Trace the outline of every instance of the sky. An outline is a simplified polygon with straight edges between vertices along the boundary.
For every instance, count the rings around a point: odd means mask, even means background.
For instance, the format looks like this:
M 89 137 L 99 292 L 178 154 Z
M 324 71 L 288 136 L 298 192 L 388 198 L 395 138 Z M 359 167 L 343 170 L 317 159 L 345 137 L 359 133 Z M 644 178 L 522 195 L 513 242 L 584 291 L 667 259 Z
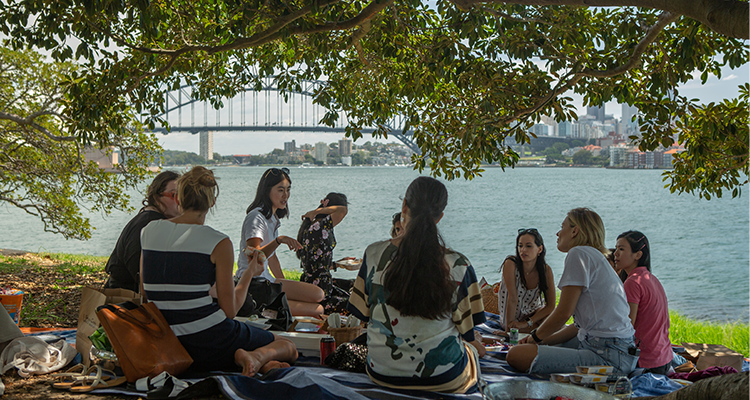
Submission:
M 266 154 L 277 148 L 283 149 L 284 142 L 295 140 L 298 146 L 305 143 L 314 144 L 318 142 L 332 143 L 342 139 L 345 135 L 338 133 L 283 132 L 269 131 L 265 132 L 235 132 L 214 132 L 213 141 L 214 152 L 222 155 L 243 154 Z M 723 70 L 721 80 L 712 75 L 705 84 L 701 83 L 698 72 L 693 76 L 697 77 L 679 88 L 679 93 L 690 99 L 696 98 L 704 103 L 719 102 L 726 98 L 736 97 L 739 85 L 750 80 L 750 65 L 746 64 L 734 71 L 727 67 Z M 292 118 L 289 114 L 293 111 L 301 116 L 304 109 L 310 117 L 309 121 L 318 120 L 321 114 L 310 110 L 311 105 L 303 105 L 303 100 L 299 97 L 291 102 L 294 106 L 279 109 L 275 93 L 265 98 L 261 95 L 254 104 L 247 98 L 246 107 L 245 122 L 248 125 L 258 124 L 263 125 L 265 116 L 270 115 L 269 123 L 273 124 L 284 119 L 284 124 L 291 124 Z M 181 132 L 174 132 L 167 135 L 156 134 L 160 144 L 166 149 L 199 153 L 199 135 Z M 230 124 L 236 126 L 242 125 L 242 117 L 239 112 L 241 102 L 238 100 L 233 102 L 232 111 L 223 110 L 220 116 L 216 116 L 216 111 L 210 110 L 206 115 L 209 124 L 214 124 L 218 118 L 225 125 Z M 353 143 L 360 146 L 367 141 L 387 143 L 399 141 L 393 137 L 376 139 L 367 134 Z M 184 110 L 181 119 L 172 114 L 169 118 L 171 124 L 189 126 L 190 110 Z M 605 112 L 620 119 L 622 106 L 614 102 L 605 104 Z M 579 115 L 586 115 L 581 95 L 569 93 L 577 105 Z M 195 126 L 203 124 L 204 110 L 197 110 L 195 118 Z M 294 121 L 294 125 L 303 125 L 299 115 Z

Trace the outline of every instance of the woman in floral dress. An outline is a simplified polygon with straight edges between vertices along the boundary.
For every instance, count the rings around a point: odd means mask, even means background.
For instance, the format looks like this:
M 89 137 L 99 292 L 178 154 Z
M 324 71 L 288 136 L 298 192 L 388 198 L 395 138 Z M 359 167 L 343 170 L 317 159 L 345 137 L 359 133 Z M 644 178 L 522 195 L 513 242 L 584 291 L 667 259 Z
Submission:
M 347 292 L 333 284 L 333 280 L 330 270 L 334 268 L 333 255 L 333 250 L 336 244 L 333 228 L 340 223 L 347 214 L 347 199 L 344 194 L 336 193 L 329 193 L 320 203 L 319 207 L 302 216 L 303 221 L 298 232 L 298 240 L 304 248 L 297 251 L 297 256 L 300 260 L 303 271 L 300 277 L 300 281 L 313 284 L 321 288 L 325 293 L 326 297 L 322 304 L 326 314 L 345 312 L 349 296 Z

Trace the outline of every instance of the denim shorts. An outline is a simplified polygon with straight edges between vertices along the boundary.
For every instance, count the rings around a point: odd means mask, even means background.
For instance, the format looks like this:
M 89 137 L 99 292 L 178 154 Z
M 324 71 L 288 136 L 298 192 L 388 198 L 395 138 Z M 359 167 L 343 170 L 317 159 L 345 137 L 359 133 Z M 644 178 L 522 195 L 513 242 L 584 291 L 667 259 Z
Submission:
M 634 347 L 634 337 L 626 338 L 604 338 L 588 336 L 582 342 L 576 337 L 562 344 L 553 346 L 539 345 L 537 358 L 532 362 L 529 373 L 547 375 L 553 373 L 565 373 L 576 372 L 576 366 L 599 365 L 608 365 L 614 367 L 614 373 L 626 375 L 633 371 L 637 364 L 638 356 L 632 355 L 628 352 L 629 347 Z

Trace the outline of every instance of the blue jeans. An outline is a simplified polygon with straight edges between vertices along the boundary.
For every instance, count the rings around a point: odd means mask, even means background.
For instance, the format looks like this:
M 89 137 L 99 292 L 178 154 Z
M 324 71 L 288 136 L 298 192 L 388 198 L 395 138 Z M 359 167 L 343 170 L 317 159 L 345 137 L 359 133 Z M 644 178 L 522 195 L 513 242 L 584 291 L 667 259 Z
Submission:
M 628 347 L 634 347 L 634 338 L 603 338 L 587 336 L 583 342 L 579 341 L 577 337 L 559 345 L 548 346 L 544 345 L 538 346 L 538 355 L 531 365 L 530 373 L 547 375 L 553 373 L 565 373 L 576 372 L 576 366 L 605 365 L 614 366 L 614 373 L 626 375 L 633 371 L 637 364 L 638 356 L 630 355 L 628 351 Z

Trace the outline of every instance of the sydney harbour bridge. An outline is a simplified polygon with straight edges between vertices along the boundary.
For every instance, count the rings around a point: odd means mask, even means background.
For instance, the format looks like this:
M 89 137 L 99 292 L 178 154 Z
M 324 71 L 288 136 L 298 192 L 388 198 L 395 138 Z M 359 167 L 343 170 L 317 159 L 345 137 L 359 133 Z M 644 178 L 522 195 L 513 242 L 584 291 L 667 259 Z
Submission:
M 283 93 L 278 86 L 275 78 L 265 78 L 260 91 L 249 87 L 233 98 L 223 99 L 223 108 L 214 109 L 208 102 L 194 98 L 192 94 L 192 86 L 187 85 L 166 93 L 165 100 L 165 112 L 162 116 L 169 122 L 172 133 L 187 132 L 194 134 L 205 132 L 300 132 L 345 133 L 345 128 L 348 124 L 345 114 L 341 112 L 334 128 L 320 123 L 326 112 L 325 108 L 312 103 L 313 94 L 328 83 L 318 80 L 306 80 L 301 82 L 301 90 Z M 422 154 L 421 150 L 413 140 L 413 129 L 403 132 L 405 117 L 395 117 L 385 126 L 390 130 L 389 137 L 393 136 L 417 154 Z M 540 136 L 531 140 L 533 145 L 547 147 L 558 141 L 565 141 L 567 138 Z M 370 134 L 376 130 L 371 127 L 365 127 L 360 131 L 364 134 Z M 512 136 L 506 139 L 506 143 L 513 147 L 517 144 Z M 152 132 L 168 133 L 165 128 L 157 127 Z

